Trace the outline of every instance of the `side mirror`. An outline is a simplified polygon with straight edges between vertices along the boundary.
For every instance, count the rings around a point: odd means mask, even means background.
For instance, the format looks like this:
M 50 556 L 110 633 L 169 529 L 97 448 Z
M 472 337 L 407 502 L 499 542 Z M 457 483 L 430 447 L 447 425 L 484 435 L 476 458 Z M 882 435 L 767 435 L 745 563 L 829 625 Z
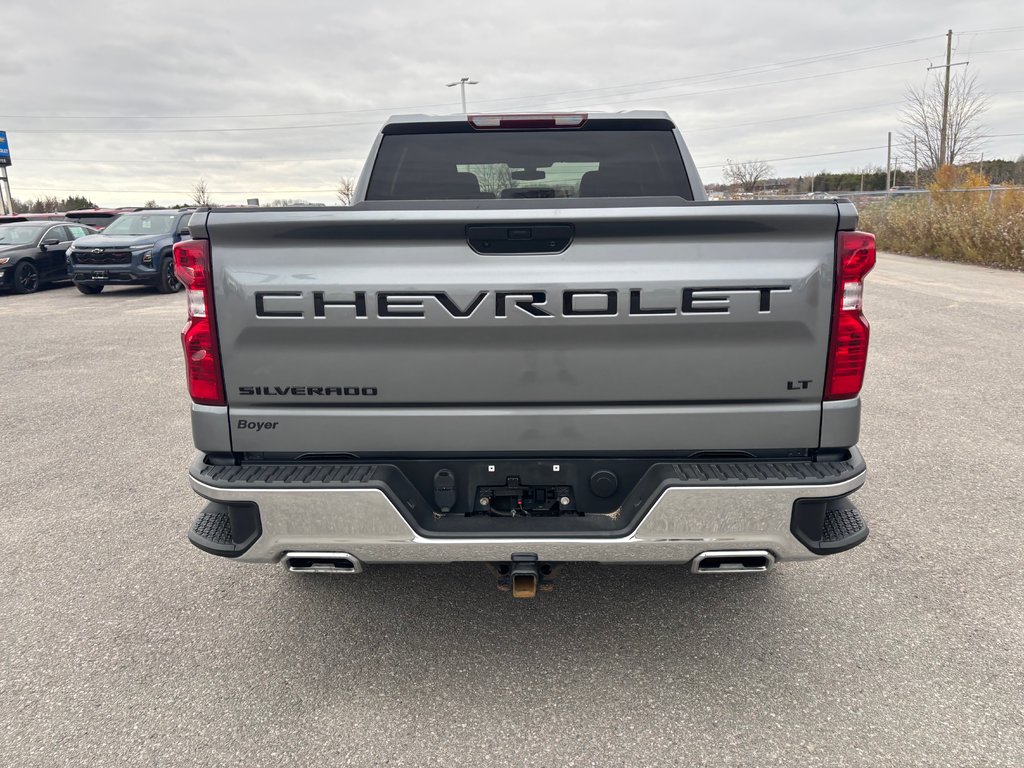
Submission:
M 50 239 L 43 240 L 40 244 L 40 249 L 44 251 L 46 250 L 48 246 L 54 246 L 60 244 L 60 240 L 56 238 L 48 238 Z

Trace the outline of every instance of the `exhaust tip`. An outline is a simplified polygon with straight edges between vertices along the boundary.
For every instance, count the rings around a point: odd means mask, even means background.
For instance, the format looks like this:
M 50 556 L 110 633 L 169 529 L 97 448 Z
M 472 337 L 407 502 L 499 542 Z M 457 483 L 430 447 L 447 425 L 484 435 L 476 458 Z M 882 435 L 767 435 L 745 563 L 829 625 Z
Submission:
M 328 552 L 288 552 L 283 559 L 283 563 L 290 572 L 299 573 L 334 574 L 354 574 L 362 572 L 363 566 L 361 562 L 351 554 L 340 552 L 336 553 Z
M 726 551 L 707 551 L 698 555 L 692 561 L 691 572 L 697 574 L 722 573 L 762 573 L 771 570 L 775 564 L 775 558 L 771 553 L 765 550 L 744 550 Z

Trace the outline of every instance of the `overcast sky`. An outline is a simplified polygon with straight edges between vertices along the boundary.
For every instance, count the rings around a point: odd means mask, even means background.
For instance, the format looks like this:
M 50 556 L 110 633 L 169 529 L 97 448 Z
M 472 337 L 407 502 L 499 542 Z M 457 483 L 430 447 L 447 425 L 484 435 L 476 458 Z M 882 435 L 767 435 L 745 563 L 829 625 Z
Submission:
M 780 176 L 885 165 L 886 131 L 897 129 L 900 102 L 907 84 L 923 84 L 929 63 L 943 62 L 946 28 L 954 29 L 954 61 L 967 60 L 992 100 L 986 123 L 991 134 L 1024 134 L 1024 3 L 1019 0 L 814 2 L 681 2 L 571 0 L 459 2 L 348 2 L 193 0 L 78 3 L 6 0 L 0 13 L 0 130 L 8 130 L 14 165 L 8 169 L 15 198 L 82 193 L 101 205 L 184 202 L 195 179 L 205 176 L 218 203 L 239 203 L 252 196 L 330 202 L 338 177 L 357 174 L 381 122 L 391 113 L 459 111 L 458 90 L 444 84 L 465 75 L 481 81 L 468 89 L 469 111 L 667 109 L 682 130 L 707 182 L 718 181 L 725 159 L 769 158 Z M 1024 135 L 991 137 L 984 156 L 1014 158 L 1024 153 Z M 902 165 L 910 167 L 908 152 L 897 149 Z

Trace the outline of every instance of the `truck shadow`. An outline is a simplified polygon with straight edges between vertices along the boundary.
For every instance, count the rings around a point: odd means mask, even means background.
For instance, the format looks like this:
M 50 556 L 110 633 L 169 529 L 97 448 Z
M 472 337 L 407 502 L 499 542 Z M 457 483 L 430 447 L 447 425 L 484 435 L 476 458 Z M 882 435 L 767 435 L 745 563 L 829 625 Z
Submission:
M 698 576 L 689 573 L 689 565 L 604 565 L 592 563 L 565 564 L 560 568 L 551 592 L 539 592 L 534 600 L 514 600 L 506 593 L 499 591 L 496 580 L 485 564 L 458 563 L 449 565 L 371 565 L 363 573 L 351 576 L 307 575 L 292 574 L 288 576 L 289 586 L 302 592 L 318 595 L 327 600 L 358 601 L 385 591 L 397 601 L 413 604 L 422 599 L 437 600 L 479 601 L 500 611 L 499 605 L 520 607 L 510 609 L 518 614 L 523 607 L 544 612 L 544 606 L 556 605 L 565 609 L 565 604 L 596 599 L 611 604 L 629 603 L 645 595 L 679 596 L 680 591 L 698 595 L 710 591 L 735 591 L 741 594 L 768 588 L 778 573 Z
M 482 564 L 442 566 L 375 567 L 356 577 L 290 575 L 284 596 L 296 609 L 299 628 L 290 640 L 290 651 L 302 665 L 321 670 L 326 679 L 380 685 L 380 680 L 401 679 L 401 685 L 456 684 L 467 674 L 491 679 L 496 685 L 527 683 L 543 686 L 554 677 L 564 684 L 568 678 L 593 675 L 619 680 L 654 677 L 672 670 L 688 675 L 715 668 L 728 680 L 770 654 L 783 632 L 786 580 L 781 572 L 753 575 L 693 576 L 682 566 L 611 566 L 576 564 L 564 567 L 553 592 L 520 601 L 497 589 L 495 579 Z
M 513 599 L 509 593 L 500 591 L 493 573 L 483 564 L 463 563 L 444 566 L 430 565 L 374 566 L 359 575 L 344 576 L 288 574 L 288 589 L 322 604 L 323 609 L 343 612 L 348 621 L 394 621 L 398 615 L 438 620 L 439 631 L 452 631 L 452 621 L 483 622 L 489 620 L 499 624 L 509 620 L 542 624 L 553 619 L 561 623 L 568 615 L 584 621 L 596 613 L 595 619 L 603 624 L 616 617 L 622 619 L 649 614 L 653 608 L 665 619 L 679 612 L 691 618 L 703 605 L 711 614 L 724 605 L 738 601 L 767 599 L 779 590 L 780 571 L 767 574 L 743 574 L 698 576 L 689 573 L 688 566 L 569 564 L 561 567 L 550 592 L 539 592 L 534 600 Z

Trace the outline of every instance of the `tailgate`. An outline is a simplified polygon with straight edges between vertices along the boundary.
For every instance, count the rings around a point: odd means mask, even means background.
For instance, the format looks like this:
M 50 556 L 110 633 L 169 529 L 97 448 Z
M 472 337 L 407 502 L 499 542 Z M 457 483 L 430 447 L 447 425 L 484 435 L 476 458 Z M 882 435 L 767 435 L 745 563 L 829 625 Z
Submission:
M 463 203 L 435 204 L 427 211 L 372 203 L 343 211 L 211 211 L 204 226 L 211 243 L 217 320 L 235 451 L 410 453 L 424 452 L 631 452 L 635 451 L 797 449 L 817 447 L 830 322 L 835 240 L 841 209 L 835 202 L 631 205 L 611 200 L 557 208 L 490 208 Z

